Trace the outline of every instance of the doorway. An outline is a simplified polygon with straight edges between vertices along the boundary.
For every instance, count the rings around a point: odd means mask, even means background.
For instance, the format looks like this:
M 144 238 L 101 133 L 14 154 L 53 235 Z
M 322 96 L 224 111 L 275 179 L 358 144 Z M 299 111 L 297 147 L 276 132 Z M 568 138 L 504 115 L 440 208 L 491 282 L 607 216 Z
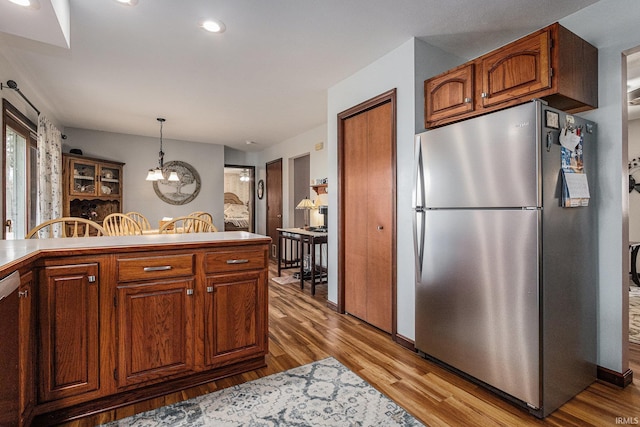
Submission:
M 347 312 L 388 333 L 395 339 L 396 331 L 396 133 L 396 90 L 394 89 L 338 114 L 339 215 L 338 278 L 338 311 Z
M 28 231 L 36 225 L 38 172 L 37 167 L 37 145 L 36 126 L 13 106 L 7 100 L 3 100 L 3 132 L 2 181 L 2 197 L 4 209 L 2 211 L 2 239 L 24 239 Z
M 310 156 L 307 154 L 292 160 L 293 164 L 293 203 L 289 204 L 293 211 L 293 226 L 296 228 L 303 228 L 312 225 L 310 219 L 310 209 L 298 209 L 297 206 L 303 199 L 310 199 Z
M 251 166 L 237 165 L 225 165 L 224 170 L 224 231 L 243 231 L 254 232 L 255 228 L 255 193 L 254 189 L 255 185 L 255 167 Z
M 627 73 L 628 106 L 627 117 L 628 146 L 629 188 L 628 200 L 629 222 L 629 242 L 640 242 L 640 51 L 628 55 L 626 59 Z M 636 344 L 640 344 L 640 282 L 635 275 L 629 281 L 629 341 Z M 631 272 L 634 272 L 633 263 L 635 259 L 630 259 Z

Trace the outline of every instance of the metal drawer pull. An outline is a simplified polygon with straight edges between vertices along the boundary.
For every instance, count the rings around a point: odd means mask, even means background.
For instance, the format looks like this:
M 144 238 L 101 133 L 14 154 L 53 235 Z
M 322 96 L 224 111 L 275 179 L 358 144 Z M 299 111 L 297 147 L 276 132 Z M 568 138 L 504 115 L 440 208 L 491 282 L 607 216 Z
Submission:
M 206 289 L 207 293 L 212 293 L 214 290 L 213 286 L 208 286 Z
M 144 271 L 147 272 L 160 271 L 164 271 L 171 270 L 172 268 L 172 266 L 168 265 L 164 266 L 146 267 L 144 267 Z
M 231 260 L 226 260 L 227 264 L 242 264 L 247 263 L 250 261 L 247 259 L 233 259 Z

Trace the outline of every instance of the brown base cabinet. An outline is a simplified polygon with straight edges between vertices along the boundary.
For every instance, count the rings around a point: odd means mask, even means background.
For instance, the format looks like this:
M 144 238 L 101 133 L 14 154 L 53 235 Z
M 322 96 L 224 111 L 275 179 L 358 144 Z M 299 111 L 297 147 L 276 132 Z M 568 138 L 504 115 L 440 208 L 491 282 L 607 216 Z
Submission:
M 254 357 L 265 352 L 266 339 L 263 335 L 266 328 L 263 312 L 259 308 L 266 303 L 266 291 L 260 284 L 266 280 L 263 272 L 248 272 L 242 273 L 213 276 L 207 278 L 207 296 L 204 313 L 205 343 L 204 348 L 205 366 L 210 367 L 218 366 L 233 360 L 240 360 Z
M 43 402 L 86 394 L 98 390 L 99 386 L 98 291 L 98 262 L 72 265 L 48 266 L 40 270 L 39 290 L 40 348 L 39 374 L 40 382 L 38 401 Z
M 154 250 L 119 249 L 118 253 L 98 253 L 82 256 L 54 256 L 37 261 L 31 273 L 23 275 L 20 290 L 31 297 L 20 302 L 21 331 L 29 333 L 20 342 L 20 411 L 23 425 L 52 425 L 93 412 L 110 409 L 264 366 L 268 349 L 267 285 L 268 239 L 262 237 L 258 243 L 245 242 L 192 249 L 158 247 Z
M 192 372 L 194 367 L 193 356 L 194 341 L 193 336 L 193 324 L 194 306 L 193 297 L 194 279 L 176 279 L 175 280 L 155 281 L 124 286 L 118 286 L 117 310 L 118 330 L 118 363 L 115 374 L 119 388 L 142 384 L 177 375 Z
M 565 111 L 576 112 L 597 108 L 598 94 L 597 49 L 565 28 L 556 23 L 542 29 L 424 82 L 425 104 L 425 128 L 432 128 L 526 102 L 536 98 L 543 98 L 551 106 Z

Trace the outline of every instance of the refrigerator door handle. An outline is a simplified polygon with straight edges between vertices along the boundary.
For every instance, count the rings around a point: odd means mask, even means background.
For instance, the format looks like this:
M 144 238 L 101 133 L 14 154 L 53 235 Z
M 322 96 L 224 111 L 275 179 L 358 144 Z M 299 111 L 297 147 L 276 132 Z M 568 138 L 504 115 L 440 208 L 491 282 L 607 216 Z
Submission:
M 424 179 L 422 155 L 421 140 L 421 136 L 416 134 L 414 145 L 414 184 L 412 198 L 412 208 L 416 209 L 424 207 Z
M 424 254 L 425 232 L 425 213 L 423 209 L 415 209 L 413 217 L 414 245 L 414 249 L 416 268 L 416 282 L 420 281 L 422 274 L 422 270 Z
M 422 155 L 421 140 L 421 136 L 416 134 L 414 144 L 414 185 L 412 199 L 412 205 L 414 213 L 413 218 L 414 246 L 414 250 L 417 274 L 416 279 L 419 280 L 422 273 L 422 266 L 424 255 L 425 220 L 424 207 L 424 179 Z

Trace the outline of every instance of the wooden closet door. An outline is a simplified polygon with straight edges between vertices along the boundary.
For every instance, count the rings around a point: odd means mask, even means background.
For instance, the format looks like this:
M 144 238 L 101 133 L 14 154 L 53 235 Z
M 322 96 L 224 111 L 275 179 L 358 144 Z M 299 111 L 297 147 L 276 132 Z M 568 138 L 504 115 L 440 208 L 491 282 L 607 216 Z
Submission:
M 344 232 L 345 255 L 344 259 L 345 267 L 345 311 L 363 320 L 367 320 L 367 266 L 368 262 L 367 243 L 367 237 L 368 183 L 367 153 L 368 149 L 367 138 L 367 117 L 366 112 L 347 119 L 344 123 L 344 162 L 345 166 L 344 183 L 345 198 L 344 203 L 344 213 L 345 217 Z
M 367 193 L 367 265 L 368 278 L 367 283 L 367 321 L 385 331 L 391 332 L 392 326 L 392 275 L 393 223 L 393 202 L 395 198 L 393 175 L 392 154 L 392 147 L 391 104 L 387 103 L 367 112 L 368 122 L 367 166 L 369 187 Z
M 393 160 L 393 128 L 391 103 L 388 102 L 344 120 L 344 213 L 345 265 L 344 269 L 345 303 L 345 311 L 387 332 L 392 332 L 393 250 L 393 214 L 395 195 Z

